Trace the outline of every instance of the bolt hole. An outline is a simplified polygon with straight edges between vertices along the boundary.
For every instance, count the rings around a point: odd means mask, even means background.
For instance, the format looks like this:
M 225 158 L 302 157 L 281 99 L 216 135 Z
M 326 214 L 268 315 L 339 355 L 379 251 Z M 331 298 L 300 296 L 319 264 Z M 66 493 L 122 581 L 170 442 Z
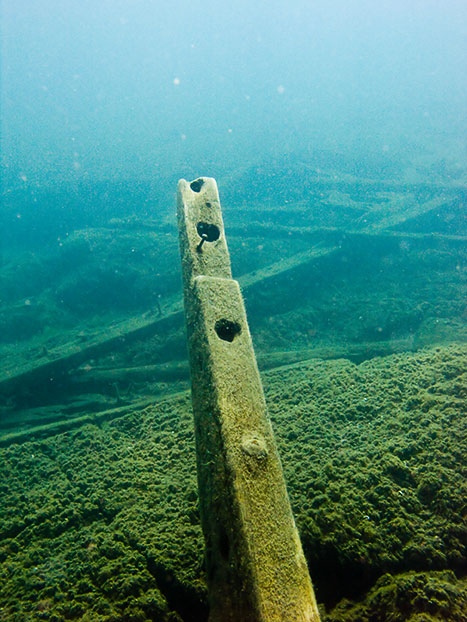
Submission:
M 241 333 L 241 326 L 237 322 L 233 322 L 229 320 L 225 319 L 221 319 L 216 322 L 215 326 L 215 330 L 219 338 L 228 342 L 232 342 L 237 335 Z
M 200 237 L 205 239 L 205 241 L 211 242 L 216 241 L 218 238 L 219 240 L 220 232 L 219 228 L 215 225 L 203 222 L 199 222 L 197 225 L 197 232 Z
M 198 179 L 191 182 L 190 185 L 191 190 L 197 193 L 199 193 L 204 183 L 205 182 L 201 179 Z

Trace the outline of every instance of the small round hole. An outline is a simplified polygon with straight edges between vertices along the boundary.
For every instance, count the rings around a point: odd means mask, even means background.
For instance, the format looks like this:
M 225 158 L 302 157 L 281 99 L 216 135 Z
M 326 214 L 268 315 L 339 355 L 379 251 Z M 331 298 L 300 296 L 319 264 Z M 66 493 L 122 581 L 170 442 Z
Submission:
M 241 333 L 241 326 L 236 322 L 231 321 L 226 319 L 221 319 L 216 322 L 215 326 L 215 330 L 219 338 L 226 341 L 231 342 L 234 340 L 235 336 Z
M 220 232 L 219 228 L 215 225 L 203 222 L 199 222 L 197 225 L 197 232 L 200 237 L 205 239 L 207 242 L 211 242 L 216 241 L 218 238 L 219 240 Z
M 204 183 L 203 179 L 199 179 L 195 180 L 190 183 L 190 187 L 194 192 L 199 193 Z

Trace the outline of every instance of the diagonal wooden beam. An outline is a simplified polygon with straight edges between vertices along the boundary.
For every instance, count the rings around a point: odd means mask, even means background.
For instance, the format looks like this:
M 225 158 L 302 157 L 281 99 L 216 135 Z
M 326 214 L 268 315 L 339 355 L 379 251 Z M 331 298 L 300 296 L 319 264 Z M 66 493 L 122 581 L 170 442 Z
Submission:
M 17 365 L 13 357 L 4 359 L 3 368 L 0 372 L 0 394 L 9 394 L 22 385 L 45 380 L 53 383 L 56 375 L 78 367 L 84 361 L 101 356 L 113 350 L 117 350 L 140 338 L 148 337 L 182 321 L 182 306 L 179 296 L 174 296 L 167 302 L 167 311 L 160 317 L 135 317 L 113 326 L 107 327 L 104 332 L 85 342 L 71 342 L 50 351 L 51 361 L 46 356 L 36 360 L 23 360 Z M 418 216 L 449 204 L 453 198 L 437 197 L 420 204 L 414 202 L 408 208 L 401 200 L 395 203 L 388 214 L 381 210 L 381 217 L 375 222 L 361 228 L 347 231 L 343 230 L 327 229 L 322 231 L 334 233 L 341 233 L 352 237 L 381 235 L 386 236 L 419 238 L 424 234 L 410 234 L 388 230 L 388 228 L 396 226 Z M 244 275 L 239 278 L 242 289 L 245 293 L 276 277 L 289 274 L 323 257 L 341 251 L 340 247 L 328 242 L 320 245 L 316 244 L 311 248 Z M 463 236 L 445 236 L 430 234 L 435 239 L 463 242 Z M 315 240 L 320 230 L 311 228 L 310 233 Z M 293 231 L 291 227 L 288 232 Z
M 180 180 L 178 190 L 178 217 L 188 343 L 197 452 L 197 467 L 202 525 L 206 544 L 210 622 L 320 622 L 317 606 L 286 490 L 281 466 L 268 415 L 239 286 L 231 277 L 230 260 L 226 244 L 217 187 L 214 179 L 200 178 L 190 183 Z

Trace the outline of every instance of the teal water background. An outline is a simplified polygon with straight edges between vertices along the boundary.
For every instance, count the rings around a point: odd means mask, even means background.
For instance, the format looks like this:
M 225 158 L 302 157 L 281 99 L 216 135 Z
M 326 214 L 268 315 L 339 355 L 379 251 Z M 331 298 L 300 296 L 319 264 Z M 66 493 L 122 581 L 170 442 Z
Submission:
M 130 1 L 3 0 L 1 12 L 2 57 L 1 61 L 2 159 L 3 196 L 18 192 L 27 205 L 27 193 L 62 189 L 64 184 L 89 184 L 131 182 L 132 209 L 142 209 L 137 187 L 152 184 L 151 199 L 172 200 L 174 180 L 206 174 L 217 177 L 234 175 L 244 167 L 287 155 L 326 169 L 330 165 L 368 177 L 390 176 L 410 181 L 440 176 L 449 181 L 465 170 L 467 65 L 466 52 L 467 7 L 463 1 L 333 1 L 204 2 L 140 0 Z M 62 217 L 65 221 L 98 220 L 100 215 L 73 205 Z M 260 179 L 243 179 L 243 186 L 262 183 Z M 56 207 L 51 199 L 48 207 L 56 221 Z M 158 211 L 154 200 L 146 210 Z M 52 226 L 45 215 L 44 227 Z
M 202 622 L 208 615 L 203 543 L 200 523 L 175 208 L 176 181 L 212 175 L 218 182 L 233 275 L 240 282 L 268 406 L 301 539 L 326 622 L 392 621 L 427 616 L 439 622 L 464 622 L 467 605 L 467 532 L 465 521 L 467 434 L 465 424 L 467 344 L 467 174 L 467 2 L 460 0 L 297 0 L 192 2 L 177 0 L 5 0 L 1 1 L 0 414 L 0 620 Z
M 3 359 L 2 380 L 21 379 L 31 366 L 55 378 L 84 362 L 66 362 L 71 351 L 88 351 L 96 341 L 122 335 L 155 316 L 180 311 L 180 283 L 175 221 L 175 188 L 179 177 L 214 176 L 218 180 L 235 276 L 247 275 L 287 259 L 283 280 L 268 281 L 266 298 L 247 294 L 247 309 L 260 353 L 299 348 L 332 347 L 403 338 L 408 349 L 458 337 L 466 319 L 463 313 L 466 156 L 466 5 L 461 2 L 282 2 L 191 3 L 142 0 L 85 2 L 45 0 L 20 3 L 7 0 L 2 3 L 2 153 L 0 340 Z M 167 342 L 145 346 L 148 355 L 119 361 L 120 368 L 169 360 L 186 361 L 181 317 Z M 330 252 L 329 259 L 292 278 L 287 275 L 313 245 Z M 4 404 L 2 413 L 36 403 L 24 387 Z M 40 389 L 41 400 L 57 402 L 72 391 L 66 382 L 54 399 L 52 384 Z M 371 304 L 365 303 L 365 281 L 376 280 Z M 265 318 L 280 316 L 270 339 Z M 288 295 L 302 287 L 300 301 Z M 335 292 L 344 303 L 336 312 Z M 375 270 L 361 274 L 362 265 Z

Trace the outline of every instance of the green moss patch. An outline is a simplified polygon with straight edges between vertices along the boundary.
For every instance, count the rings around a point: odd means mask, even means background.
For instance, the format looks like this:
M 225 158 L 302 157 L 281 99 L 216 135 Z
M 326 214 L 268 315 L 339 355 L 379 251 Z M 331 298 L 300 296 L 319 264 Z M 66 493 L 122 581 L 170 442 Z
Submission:
M 344 599 L 333 611 L 330 615 L 324 617 L 324 622 L 389 622 L 400 620 L 406 622 L 462 622 L 466 621 L 467 601 L 467 583 L 465 579 L 459 581 L 452 571 L 437 571 L 439 572 L 423 573 L 410 572 L 394 576 L 390 574 L 386 574 L 380 578 L 362 603 L 354 604 Z
M 292 502 L 319 601 L 327 605 L 329 621 L 458 620 L 467 609 L 465 584 L 453 575 L 464 576 L 466 564 L 466 468 L 465 377 L 467 349 L 458 345 L 390 356 L 356 365 L 346 360 L 305 362 L 264 374 L 266 394 Z M 202 537 L 198 514 L 194 440 L 189 398 L 187 394 L 158 403 L 149 409 L 97 426 L 91 425 L 47 439 L 4 448 L 0 453 L 0 620 L 147 621 L 198 621 L 207 619 Z

